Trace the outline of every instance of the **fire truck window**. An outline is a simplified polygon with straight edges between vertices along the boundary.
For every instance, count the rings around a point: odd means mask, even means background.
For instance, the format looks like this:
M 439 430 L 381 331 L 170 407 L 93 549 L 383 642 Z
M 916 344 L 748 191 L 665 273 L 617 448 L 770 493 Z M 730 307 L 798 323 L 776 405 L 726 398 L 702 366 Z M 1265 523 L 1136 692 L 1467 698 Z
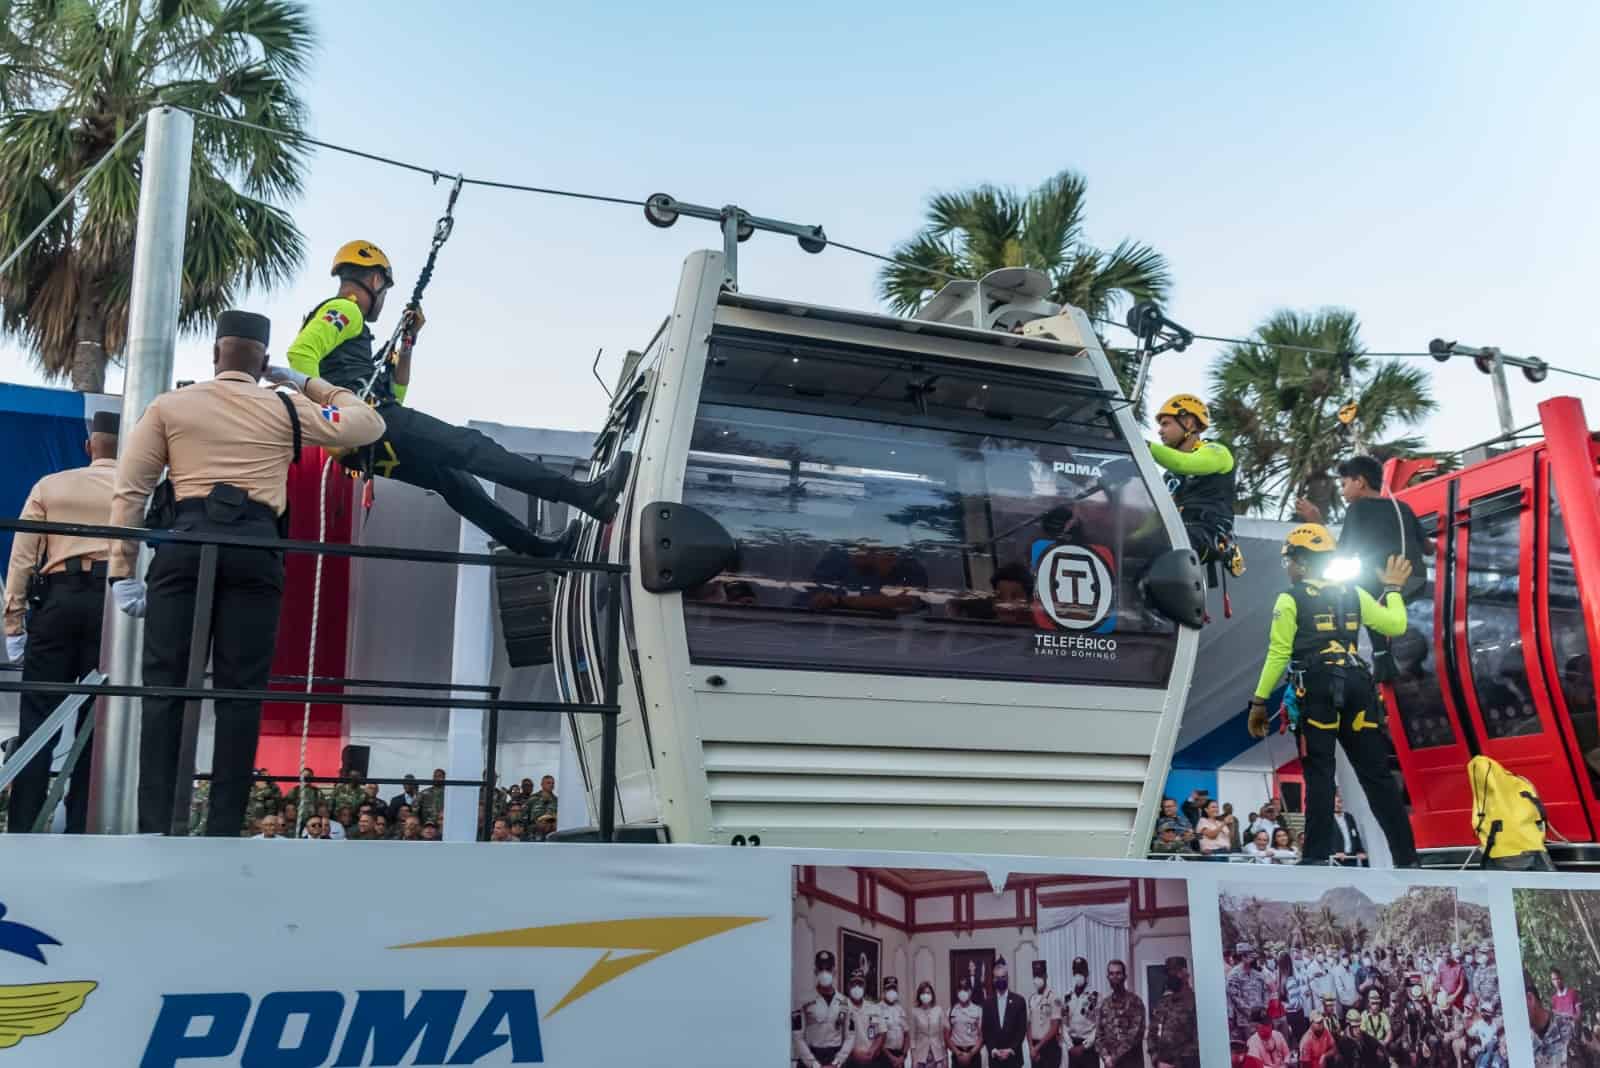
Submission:
M 1558 499 L 1552 491 L 1549 508 L 1548 603 L 1550 634 L 1560 691 L 1594 789 L 1600 794 L 1600 773 L 1595 768 L 1600 762 L 1600 723 L 1597 719 L 1596 687 L 1584 616 L 1577 589 L 1571 553 Z
M 1443 701 L 1434 655 L 1436 573 L 1432 557 L 1426 557 L 1426 584 L 1407 604 L 1407 630 L 1390 644 L 1396 663 L 1397 675 L 1393 682 L 1399 719 L 1409 748 L 1417 750 L 1454 744 L 1457 740 L 1449 712 Z
M 844 403 L 842 416 L 702 401 L 690 446 L 682 500 L 714 516 L 740 545 L 737 567 L 684 596 L 690 653 L 697 663 L 937 676 L 1164 687 L 1177 643 L 1175 625 L 1144 607 L 1138 577 L 1170 543 L 1125 443 L 1084 447 L 1007 435 L 1008 428 L 974 411 L 970 428 L 908 425 L 861 417 L 878 414 Z
M 1491 739 L 1530 736 L 1542 731 L 1525 666 L 1518 608 L 1521 510 L 1514 505 L 1521 489 L 1473 503 L 1469 531 L 1467 557 L 1466 630 L 1472 680 L 1486 735 Z

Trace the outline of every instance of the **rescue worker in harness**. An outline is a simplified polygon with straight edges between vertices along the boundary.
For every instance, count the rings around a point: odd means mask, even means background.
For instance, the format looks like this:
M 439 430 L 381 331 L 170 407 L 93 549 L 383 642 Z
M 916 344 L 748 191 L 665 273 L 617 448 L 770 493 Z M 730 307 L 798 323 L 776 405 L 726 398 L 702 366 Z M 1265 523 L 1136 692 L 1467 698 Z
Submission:
M 312 309 L 286 354 L 293 380 L 315 376 L 359 394 L 380 410 L 388 430 L 369 452 L 349 452 L 339 458 L 344 467 L 378 474 L 437 492 L 458 513 L 515 553 L 537 557 L 571 556 L 578 528 L 574 522 L 560 538 L 544 538 L 494 502 L 478 481 L 479 477 L 547 501 L 566 503 L 606 523 L 614 516 L 631 457 L 624 453 L 598 480 L 578 481 L 510 452 L 479 431 L 452 425 L 403 405 L 409 381 L 413 345 L 424 321 L 420 307 L 407 307 L 401 343 L 381 367 L 374 368 L 373 336 L 367 325 L 379 318 L 394 280 L 390 262 L 380 248 L 362 240 L 344 244 L 334 257 L 331 274 L 340 280 L 339 294 Z
M 1211 424 L 1207 406 L 1194 394 L 1178 394 L 1165 401 L 1156 416 L 1160 441 L 1148 443 L 1154 460 L 1168 473 L 1167 481 L 1194 550 L 1203 564 L 1221 564 L 1236 578 L 1245 571 L 1243 556 L 1232 537 L 1235 495 L 1235 461 L 1230 451 L 1220 443 L 1201 440 L 1200 436 Z
M 1337 839 L 1334 820 L 1336 745 L 1342 745 L 1387 839 L 1395 867 L 1418 867 L 1415 843 L 1399 792 L 1389 774 L 1381 710 L 1372 678 L 1358 655 L 1358 635 L 1363 625 L 1388 636 L 1400 635 L 1406 627 L 1406 613 L 1400 591 L 1412 572 L 1409 560 L 1393 554 L 1377 572 L 1383 586 L 1377 599 L 1356 584 L 1329 582 L 1319 577 L 1337 546 L 1334 537 L 1320 524 L 1303 524 L 1290 532 L 1281 551 L 1290 586 L 1275 602 L 1267 657 L 1249 707 L 1249 731 L 1256 739 L 1266 737 L 1269 722 L 1266 701 L 1286 671 L 1299 711 L 1294 727 L 1306 782 L 1306 841 L 1301 864 L 1326 863 Z

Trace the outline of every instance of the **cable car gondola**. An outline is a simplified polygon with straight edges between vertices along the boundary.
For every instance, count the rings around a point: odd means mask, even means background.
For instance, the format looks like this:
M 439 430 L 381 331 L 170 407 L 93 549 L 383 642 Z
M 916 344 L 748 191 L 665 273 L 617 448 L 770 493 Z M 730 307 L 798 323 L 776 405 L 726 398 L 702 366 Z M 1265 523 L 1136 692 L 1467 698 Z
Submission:
M 585 525 L 579 557 L 630 565 L 629 575 L 574 573 L 556 592 L 554 666 L 566 700 L 600 700 L 607 627 L 620 626 L 625 654 L 619 692 L 617 821 L 674 841 L 1109 856 L 1143 854 L 1190 682 L 1204 610 L 1204 576 L 1086 315 L 1048 302 L 1044 276 L 1019 268 L 948 286 L 911 320 L 746 295 L 731 285 L 724 253 L 702 251 L 686 259 L 673 311 L 643 352 L 629 355 L 592 460 L 596 471 L 625 451 L 635 457 L 628 493 L 616 521 Z M 602 727 L 570 716 L 565 724 L 596 810 Z

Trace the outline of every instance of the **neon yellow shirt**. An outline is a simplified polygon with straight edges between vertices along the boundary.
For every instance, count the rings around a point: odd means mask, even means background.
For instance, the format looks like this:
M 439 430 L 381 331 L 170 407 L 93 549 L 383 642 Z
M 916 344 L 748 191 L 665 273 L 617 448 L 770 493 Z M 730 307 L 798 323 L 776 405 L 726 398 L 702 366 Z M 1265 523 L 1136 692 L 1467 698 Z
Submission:
M 1277 685 L 1292 658 L 1292 649 L 1298 626 L 1296 602 L 1290 593 L 1282 592 L 1275 601 L 1267 655 L 1254 695 L 1265 700 Z M 1356 587 L 1361 623 L 1385 637 L 1395 637 L 1405 632 L 1407 621 L 1404 603 L 1399 593 L 1394 591 L 1386 593 L 1381 604 L 1363 589 Z
M 1189 452 L 1169 447 L 1158 442 L 1148 442 L 1154 460 L 1163 468 L 1176 474 L 1187 477 L 1215 474 L 1226 474 L 1234 468 L 1234 459 L 1227 447 L 1215 442 L 1201 442 L 1195 450 Z
M 318 307 L 318 312 L 302 328 L 287 350 L 287 361 L 294 370 L 312 377 L 318 377 L 322 360 L 343 344 L 360 336 L 365 328 L 364 316 L 358 304 L 346 298 L 335 298 Z M 403 403 L 407 386 L 395 382 L 392 387 L 396 401 Z

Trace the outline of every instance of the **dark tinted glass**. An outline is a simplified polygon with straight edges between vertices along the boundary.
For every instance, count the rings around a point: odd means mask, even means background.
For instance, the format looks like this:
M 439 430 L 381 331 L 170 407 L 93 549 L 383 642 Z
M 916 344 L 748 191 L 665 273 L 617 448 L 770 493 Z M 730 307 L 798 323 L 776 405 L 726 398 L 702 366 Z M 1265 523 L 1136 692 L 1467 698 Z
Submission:
M 863 364 L 843 360 L 837 370 L 810 352 L 812 391 L 803 397 L 776 385 L 759 406 L 719 402 L 732 392 L 708 382 L 692 437 L 683 500 L 715 517 L 740 543 L 739 565 L 684 597 L 690 652 L 696 662 L 881 673 L 1165 686 L 1175 647 L 1175 625 L 1144 607 L 1136 582 L 1154 557 L 1171 547 L 1148 490 L 1104 410 L 1104 399 L 1068 391 L 1015 393 L 1017 418 L 996 418 L 980 404 L 947 404 L 953 397 L 982 395 L 986 381 L 968 372 L 887 365 L 877 371 L 882 390 L 865 387 Z M 784 377 L 781 366 L 742 369 L 753 392 Z M 916 374 L 936 380 L 911 402 L 895 399 Z M 731 376 L 738 352 L 719 371 Z
M 1522 491 L 1518 490 L 1472 503 L 1468 542 L 1466 610 L 1468 652 L 1473 685 L 1488 738 L 1503 738 L 1536 735 L 1542 730 L 1527 677 L 1518 609 L 1521 509 L 1516 505 Z
M 1548 578 L 1547 589 L 1550 635 L 1560 691 L 1593 787 L 1600 794 L 1600 775 L 1593 766 L 1600 758 L 1600 724 L 1597 720 L 1596 692 L 1592 658 L 1588 643 L 1585 617 L 1578 593 L 1570 548 L 1558 498 L 1551 492 L 1548 514 L 1549 530 Z
M 1442 696 L 1434 653 L 1436 577 L 1433 557 L 1426 557 L 1425 583 L 1417 594 L 1406 602 L 1407 630 L 1392 641 L 1391 646 L 1398 674 L 1393 683 L 1400 722 L 1410 749 L 1417 750 L 1453 744 L 1457 740 L 1448 710 Z

